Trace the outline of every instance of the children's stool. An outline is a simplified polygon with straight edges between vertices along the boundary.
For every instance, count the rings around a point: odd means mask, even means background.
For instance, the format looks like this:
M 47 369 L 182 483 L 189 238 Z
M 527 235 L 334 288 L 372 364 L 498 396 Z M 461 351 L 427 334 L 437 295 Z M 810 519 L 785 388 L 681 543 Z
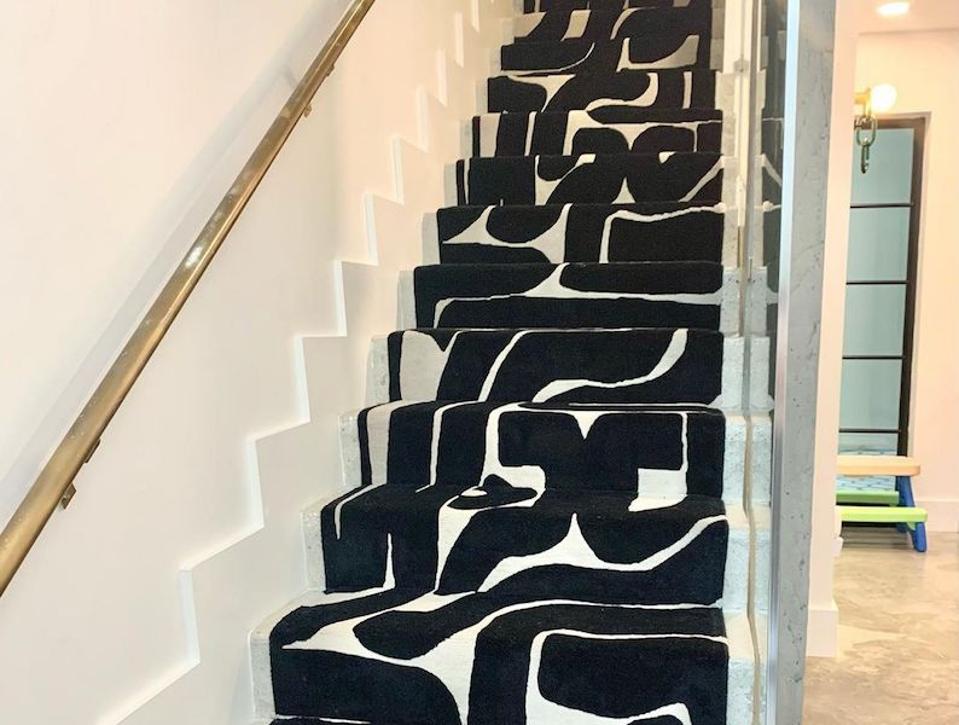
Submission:
M 872 490 L 838 489 L 837 494 L 837 504 L 843 522 L 896 524 L 900 531 L 908 531 L 915 551 L 924 552 L 928 549 L 925 527 L 927 511 L 916 506 L 912 488 L 912 477 L 920 474 L 920 465 L 914 458 L 901 456 L 841 455 L 838 458 L 838 475 L 849 477 L 872 476 L 894 476 L 896 481 L 895 490 Z

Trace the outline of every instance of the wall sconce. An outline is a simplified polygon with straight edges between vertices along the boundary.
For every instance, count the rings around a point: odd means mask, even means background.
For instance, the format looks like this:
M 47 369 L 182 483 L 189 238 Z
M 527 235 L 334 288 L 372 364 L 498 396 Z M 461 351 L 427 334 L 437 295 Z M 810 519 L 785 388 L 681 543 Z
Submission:
M 857 114 L 854 121 L 855 141 L 861 150 L 860 161 L 860 172 L 864 174 L 869 170 L 871 147 L 876 141 L 878 129 L 878 119 L 874 113 L 885 112 L 891 109 L 896 102 L 897 94 L 896 88 L 889 84 L 881 84 L 856 93 L 854 101 L 855 105 L 862 108 L 862 112 Z

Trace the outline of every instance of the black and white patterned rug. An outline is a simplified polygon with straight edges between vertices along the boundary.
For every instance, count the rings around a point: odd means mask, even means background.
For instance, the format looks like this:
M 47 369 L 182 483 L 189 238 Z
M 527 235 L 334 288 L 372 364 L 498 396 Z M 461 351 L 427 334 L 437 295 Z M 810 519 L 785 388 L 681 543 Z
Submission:
M 742 725 L 752 685 L 750 665 L 733 664 L 730 625 L 745 608 L 750 537 L 742 510 L 743 419 L 733 413 L 743 360 L 736 352 L 738 289 L 730 238 L 726 119 L 717 104 L 716 13 L 710 0 L 525 0 L 525 12 L 513 21 L 514 41 L 501 48 L 501 72 L 487 82 L 488 113 L 472 119 L 472 156 L 449 166 L 447 203 L 426 224 L 429 262 L 402 281 L 408 327 L 374 343 L 370 394 L 377 404 L 344 419 L 344 462 L 353 490 L 324 506 L 317 519 L 326 591 L 310 595 L 267 624 L 273 717 L 286 725 L 327 723 Z

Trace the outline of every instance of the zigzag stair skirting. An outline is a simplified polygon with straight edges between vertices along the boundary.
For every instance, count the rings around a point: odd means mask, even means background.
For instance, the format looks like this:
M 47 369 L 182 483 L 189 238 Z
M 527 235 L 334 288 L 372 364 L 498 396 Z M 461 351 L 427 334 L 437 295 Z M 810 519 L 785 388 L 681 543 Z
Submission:
M 751 561 L 762 536 L 744 512 L 744 470 L 751 423 L 741 414 L 744 344 L 739 332 L 740 297 L 731 130 L 720 92 L 721 16 L 710 0 L 525 0 L 486 89 L 487 112 L 463 122 L 470 157 L 450 164 L 446 173 L 446 205 L 424 219 L 424 265 L 400 277 L 401 330 L 371 342 L 367 407 L 342 416 L 341 441 L 347 490 L 305 512 L 304 526 L 311 578 L 317 588 L 268 619 L 252 636 L 261 714 L 285 725 L 336 723 L 745 725 L 753 722 L 755 661 L 747 612 Z

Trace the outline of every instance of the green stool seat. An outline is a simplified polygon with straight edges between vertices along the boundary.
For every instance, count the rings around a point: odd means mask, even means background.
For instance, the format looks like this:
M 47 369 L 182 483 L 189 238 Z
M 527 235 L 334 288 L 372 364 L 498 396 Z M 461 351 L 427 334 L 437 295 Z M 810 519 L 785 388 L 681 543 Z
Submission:
M 899 502 L 899 493 L 895 489 L 881 490 L 838 489 L 836 495 L 836 502 L 841 505 L 856 504 L 860 504 L 878 506 L 897 506 Z
M 925 523 L 927 519 L 927 512 L 924 508 L 913 507 L 854 505 L 840 505 L 839 509 L 842 521 L 849 523 L 870 523 L 893 524 L 903 523 L 908 524 Z

